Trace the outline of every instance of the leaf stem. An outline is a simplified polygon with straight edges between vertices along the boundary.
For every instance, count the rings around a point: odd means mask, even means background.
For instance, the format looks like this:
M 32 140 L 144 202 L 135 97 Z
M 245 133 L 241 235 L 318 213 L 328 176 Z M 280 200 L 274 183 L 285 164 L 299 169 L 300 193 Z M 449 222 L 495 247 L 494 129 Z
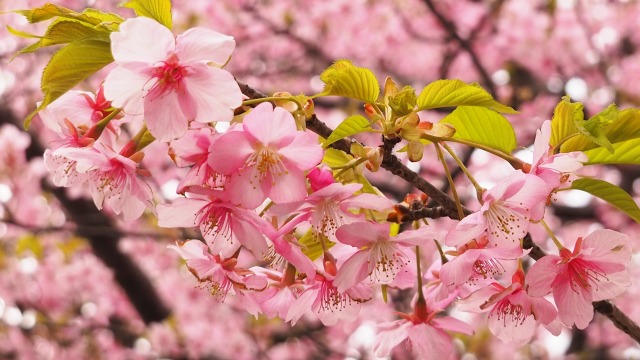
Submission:
M 452 157 L 456 162 L 460 168 L 465 174 L 473 185 L 476 191 L 477 198 L 481 205 L 483 204 L 482 195 L 484 190 L 478 183 L 473 176 L 468 170 L 464 164 L 455 153 L 446 143 L 442 143 L 442 145 Z M 456 204 L 460 204 L 458 200 Z
M 543 218 L 541 221 L 540 219 L 540 223 L 545 229 L 553 241 L 556 246 L 559 250 L 562 250 L 564 247 L 557 238 L 553 232 L 549 227 L 544 220 Z
M 456 189 L 451 173 L 444 157 L 441 149 L 439 143 L 433 142 L 439 159 L 442 164 L 453 195 L 458 213 L 458 217 L 461 219 L 465 217 L 461 202 Z

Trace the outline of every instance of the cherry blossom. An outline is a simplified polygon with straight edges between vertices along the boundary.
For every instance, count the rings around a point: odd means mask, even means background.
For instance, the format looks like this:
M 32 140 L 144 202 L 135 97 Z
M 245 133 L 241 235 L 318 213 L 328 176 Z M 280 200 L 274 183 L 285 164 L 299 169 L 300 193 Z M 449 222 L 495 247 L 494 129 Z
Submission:
M 405 231 L 394 237 L 390 237 L 390 225 L 367 222 L 358 222 L 342 226 L 337 232 L 336 236 L 340 242 L 361 249 L 342 264 L 333 283 L 341 293 L 368 278 L 374 283 L 386 284 L 393 281 L 398 271 L 411 261 L 412 254 L 407 252 L 408 248 L 425 244 L 437 240 L 441 242 L 443 235 L 425 226 L 417 230 Z
M 539 177 L 545 181 L 549 191 L 558 188 L 561 184 L 567 180 L 569 174 L 573 173 L 583 167 L 583 163 L 589 160 L 584 153 L 577 151 L 552 155 L 549 154 L 552 150 L 549 145 L 549 141 L 551 137 L 551 123 L 548 119 L 542 125 L 541 129 L 537 130 L 534 146 L 534 154 L 532 164 L 528 172 Z
M 322 160 L 323 152 L 314 135 L 307 132 L 298 132 L 292 115 L 281 107 L 273 108 L 271 104 L 265 103 L 259 105 L 243 118 L 242 131 L 229 131 L 218 138 L 214 144 L 217 150 L 210 163 L 215 170 L 231 177 L 225 188 L 233 199 L 245 207 L 250 208 L 258 207 L 267 197 L 277 203 L 293 202 L 303 200 L 306 195 L 306 180 L 303 172 L 316 166 Z
M 529 343 L 539 324 L 545 325 L 554 335 L 559 335 L 561 327 L 553 323 L 557 316 L 557 311 L 551 303 L 543 298 L 532 297 L 525 292 L 524 273 L 521 269 L 513 275 L 513 283 L 506 288 L 495 282 L 490 285 L 476 291 L 460 302 L 459 309 L 463 311 L 476 312 L 489 312 L 488 319 L 489 328 L 492 333 L 503 341 L 519 346 Z
M 79 173 L 86 174 L 90 190 L 95 204 L 98 209 L 102 209 L 105 203 L 111 207 L 116 214 L 122 213 L 125 220 L 129 221 L 140 217 L 146 208 L 153 208 L 151 187 L 138 176 L 140 170 L 138 164 L 134 159 L 123 156 L 108 146 L 98 143 L 94 147 L 94 151 L 83 151 L 83 149 L 65 148 L 61 155 L 77 162 L 76 169 Z M 141 160 L 141 152 L 133 157 Z
M 384 357 L 391 355 L 391 350 L 402 342 L 406 342 L 408 347 L 412 349 L 423 359 L 455 359 L 455 352 L 452 337 L 446 332 L 454 332 L 471 335 L 474 331 L 468 324 L 450 316 L 438 317 L 435 316 L 443 310 L 428 296 L 427 299 L 419 298 L 412 314 L 399 313 L 402 319 L 391 322 L 381 323 L 376 326 L 377 332 L 374 348 L 375 356 Z
M 473 240 L 465 245 L 458 247 L 458 251 L 447 251 L 448 254 L 457 256 L 444 264 L 440 270 L 440 277 L 446 294 L 451 292 L 457 287 L 467 283 L 473 285 L 494 279 L 498 277 L 506 274 L 507 270 L 503 264 L 503 262 L 517 259 L 523 257 L 527 253 L 519 247 L 510 248 L 488 247 L 489 243 L 487 237 L 483 236 L 477 240 Z
M 508 248 L 519 246 L 521 240 L 529 230 L 529 220 L 540 220 L 542 216 L 539 205 L 545 203 L 548 193 L 545 182 L 537 177 L 525 174 L 519 171 L 514 171 L 508 177 L 483 194 L 483 204 L 480 210 L 466 217 L 458 223 L 455 229 L 449 232 L 446 237 L 446 244 L 452 246 L 459 246 L 486 233 L 490 245 Z
M 565 248 L 560 250 L 560 256 L 554 255 L 548 255 L 538 260 L 529 270 L 527 274 L 527 292 L 532 296 L 540 297 L 552 292 L 558 311 L 559 317 L 566 325 L 570 326 L 574 324 L 580 329 L 586 328 L 593 317 L 593 309 L 592 302 L 614 298 L 623 292 L 631 283 L 631 279 L 627 269 L 631 254 L 627 235 L 609 229 L 598 229 L 576 242 L 573 252 Z
M 233 38 L 205 28 L 193 28 L 175 38 L 170 30 L 155 21 L 145 17 L 139 17 L 125 21 L 120 25 L 119 31 L 111 34 L 112 51 L 117 67 L 110 72 L 104 81 L 105 97 L 113 102 L 113 106 L 122 107 L 126 113 L 137 115 L 143 113 L 150 132 L 160 141 L 169 141 L 185 135 L 189 119 L 205 123 L 215 121 L 231 121 L 234 109 L 242 104 L 242 95 L 232 75 L 226 71 L 219 68 L 225 64 L 231 55 L 235 46 Z
M 209 189 L 202 189 L 197 193 L 190 193 L 190 197 L 182 197 L 177 199 L 170 205 L 158 205 L 158 225 L 164 227 L 189 227 L 198 226 L 214 254 L 222 252 L 223 256 L 230 256 L 235 253 L 242 244 L 260 258 L 267 256 L 268 248 L 263 232 L 268 232 L 270 225 L 253 211 L 239 207 L 229 202 L 228 194 L 221 191 Z

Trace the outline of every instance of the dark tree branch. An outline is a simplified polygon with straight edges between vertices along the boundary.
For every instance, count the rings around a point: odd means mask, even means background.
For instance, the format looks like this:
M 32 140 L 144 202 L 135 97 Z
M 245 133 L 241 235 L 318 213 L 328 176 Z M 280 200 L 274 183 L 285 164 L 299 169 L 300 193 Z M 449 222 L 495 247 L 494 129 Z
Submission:
M 116 283 L 122 288 L 145 323 L 160 322 L 169 317 L 170 311 L 159 297 L 150 281 L 134 261 L 118 248 L 118 242 L 124 235 L 113 222 L 112 219 L 97 209 L 92 201 L 83 198 L 71 199 L 63 188 L 53 187 L 43 181 L 43 188 L 52 193 L 57 199 L 68 214 L 68 218 L 77 225 L 75 232 L 80 237 L 86 238 L 91 246 L 95 255 L 107 266 L 113 271 Z M 31 159 L 42 156 L 45 150 L 36 137 L 32 136 L 30 146 L 27 150 L 27 158 Z M 5 110 L 0 113 L 0 123 L 10 123 L 19 126 L 16 118 L 9 112 Z M 97 232 L 93 229 L 105 229 L 105 231 Z
M 455 24 L 436 8 L 432 0 L 422 0 L 445 30 L 459 45 L 463 49 L 468 53 L 485 86 L 491 95 L 495 97 L 496 95 L 496 90 L 490 75 L 482 64 L 479 57 L 468 40 L 461 37 L 458 33 Z

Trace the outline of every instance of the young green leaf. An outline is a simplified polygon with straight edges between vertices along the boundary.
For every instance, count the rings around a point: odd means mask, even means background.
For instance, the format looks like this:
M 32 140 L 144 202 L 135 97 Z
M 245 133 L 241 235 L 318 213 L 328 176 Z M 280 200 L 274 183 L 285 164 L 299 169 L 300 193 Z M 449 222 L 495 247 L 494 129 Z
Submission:
M 302 252 L 313 261 L 317 259 L 322 256 L 323 252 L 322 246 L 317 236 L 324 236 L 319 234 L 313 235 L 313 229 L 309 229 L 298 241 L 301 246 L 302 244 Z M 336 244 L 325 237 L 324 237 L 325 245 L 328 250 Z
M 515 133 L 512 126 L 506 118 L 500 114 L 492 110 L 481 107 L 473 106 L 460 106 L 439 122 L 442 124 L 451 124 L 455 129 L 455 133 L 453 137 L 487 146 L 505 153 L 510 154 L 516 146 L 516 142 Z
M 333 143 L 342 139 L 349 136 L 352 136 L 359 133 L 372 130 L 368 120 L 360 115 L 354 115 L 349 117 L 339 124 L 336 128 L 327 139 L 323 142 L 323 147 L 327 147 Z
M 85 39 L 96 39 L 105 41 L 109 41 L 110 31 L 103 28 L 97 27 L 78 20 L 63 18 L 58 18 L 48 27 L 44 35 L 40 36 L 33 35 L 20 32 L 14 32 L 14 29 L 10 29 L 10 32 L 18 36 L 24 37 L 39 38 L 39 41 L 20 50 L 17 54 L 30 53 L 36 51 L 43 47 L 68 43 Z
M 613 144 L 624 141 L 640 137 L 640 110 L 636 109 L 626 109 L 618 112 L 618 115 L 611 124 L 604 128 L 604 134 L 609 141 Z M 581 136 L 575 136 L 565 142 L 561 147 L 561 152 L 580 151 L 586 151 L 598 147 L 598 145 Z
M 614 152 L 613 153 L 606 149 L 601 147 L 597 147 L 583 152 L 588 156 L 589 160 L 586 164 L 640 164 L 640 137 L 628 140 L 619 142 L 612 144 Z
M 551 131 L 550 146 L 557 146 L 578 132 L 575 124 L 579 121 L 584 121 L 583 107 L 583 103 L 571 103 L 569 96 L 564 96 L 560 102 L 556 106 L 551 123 Z
M 368 69 L 354 66 L 349 60 L 338 60 L 321 74 L 320 79 L 326 84 L 323 92 L 319 95 L 324 96 L 329 95 L 342 96 L 361 100 L 368 103 L 374 103 L 378 98 L 380 91 L 380 87 L 374 74 Z
M 409 114 L 414 111 L 417 102 L 417 98 L 415 92 L 413 88 L 409 86 L 405 86 L 401 91 L 392 97 L 389 98 L 389 106 L 392 110 L 394 115 L 399 116 L 404 116 Z
M 36 113 L 43 109 L 62 95 L 71 89 L 83 80 L 113 61 L 109 42 L 98 40 L 89 39 L 71 43 L 61 49 L 53 55 L 43 72 L 41 84 L 41 88 L 44 94 L 44 98 L 40 106 L 25 119 L 25 128 L 28 128 L 31 120 Z
M 605 181 L 591 178 L 582 178 L 572 182 L 572 189 L 582 190 L 607 202 L 618 209 L 623 212 L 635 221 L 640 223 L 640 209 L 636 203 L 630 195 L 622 189 Z
M 445 107 L 466 106 L 475 106 L 488 108 L 503 113 L 518 113 L 514 109 L 498 102 L 485 90 L 477 84 L 468 84 L 458 80 L 437 80 L 427 85 L 420 94 L 417 99 L 418 111 L 422 110 Z
M 105 13 L 91 8 L 84 10 L 81 14 L 70 9 L 57 5 L 49 3 L 37 8 L 25 10 L 14 10 L 14 12 L 25 16 L 30 23 L 35 23 L 51 19 L 55 17 L 59 17 L 73 19 L 90 24 L 96 27 L 103 27 L 111 31 L 115 31 L 120 23 L 125 20 L 117 14 L 109 13 Z
M 127 8 L 133 9 L 137 15 L 152 18 L 171 30 L 172 27 L 172 16 L 171 11 L 172 5 L 170 0 L 129 0 L 120 5 Z
M 596 144 L 605 148 L 612 153 L 614 152 L 612 145 L 605 135 L 605 129 L 618 117 L 618 111 L 616 105 L 610 105 L 610 106 L 590 119 L 586 121 L 576 118 L 574 124 L 579 133 L 588 140 Z

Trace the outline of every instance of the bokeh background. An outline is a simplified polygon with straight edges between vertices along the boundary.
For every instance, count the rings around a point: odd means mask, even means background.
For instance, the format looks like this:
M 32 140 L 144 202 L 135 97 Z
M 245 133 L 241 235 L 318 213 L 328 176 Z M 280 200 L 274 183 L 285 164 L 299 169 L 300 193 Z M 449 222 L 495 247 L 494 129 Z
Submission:
M 0 359 L 371 359 L 375 323 L 383 320 L 378 307 L 391 306 L 378 303 L 367 304 L 358 321 L 327 328 L 309 318 L 292 327 L 279 320 L 257 319 L 238 307 L 230 297 L 222 304 L 198 287 L 176 254 L 165 247 L 189 235 L 188 231 L 158 228 L 152 212 L 129 224 L 106 211 L 98 212 L 83 189 L 57 189 L 50 181 L 41 156 L 51 138 L 37 117 L 28 133 L 21 130 L 21 121 L 40 101 L 39 78 L 51 50 L 12 58 L 15 52 L 30 42 L 9 34 L 5 25 L 33 33 L 42 33 L 43 25 L 32 25 L 15 13 L 0 14 L 0 285 Z M 289 0 L 253 1 L 233 0 L 173 0 L 175 33 L 200 25 L 234 36 L 238 46 L 227 69 L 242 81 L 263 92 L 318 93 L 323 87 L 318 75 L 336 59 L 348 59 L 373 71 L 381 82 L 389 75 L 399 84 L 420 88 L 438 78 L 456 78 L 480 84 L 499 100 L 521 112 L 510 116 L 525 158 L 537 128 L 552 115 L 554 107 L 564 94 L 584 103 L 587 118 L 614 102 L 621 108 L 640 106 L 640 2 L 635 0 Z M 530 345 L 516 349 L 505 345 L 482 330 L 474 337 L 455 340 L 463 359 L 640 358 L 640 347 L 598 314 L 587 331 L 566 330 L 558 339 L 541 332 Z M 562 237 L 575 238 L 589 228 L 607 227 L 628 233 L 638 249 L 638 225 L 588 196 L 570 192 L 561 195 L 548 218 Z M 181 171 L 173 167 L 165 145 L 154 143 L 153 155 L 145 157 L 144 166 L 150 170 L 157 203 L 172 201 Z M 636 198 L 640 192 L 639 167 L 621 166 L 593 169 L 592 174 L 621 186 Z M 333 126 L 348 115 L 362 110 L 359 104 L 341 100 L 319 99 L 314 106 L 324 122 Z M 495 183 L 505 171 L 483 153 L 462 150 L 483 184 Z M 371 181 L 398 202 L 413 189 L 401 180 L 374 174 Z M 115 7 L 120 0 L 52 1 L 75 10 L 93 7 L 131 17 L 131 11 Z M 640 307 L 635 306 L 640 287 L 636 284 L 615 303 L 634 319 L 640 322 Z M 412 167 L 438 186 L 445 186 L 443 174 L 426 158 Z M 45 1 L 0 0 L 0 11 L 37 7 Z M 99 74 L 78 87 L 93 92 L 102 79 Z M 411 294 L 397 292 L 390 305 L 405 306 Z M 411 359 L 411 352 L 399 347 L 394 356 L 399 359 Z M 443 113 L 424 114 L 425 118 L 436 122 Z M 461 190 L 469 186 L 459 178 Z M 630 269 L 638 275 L 638 265 Z

